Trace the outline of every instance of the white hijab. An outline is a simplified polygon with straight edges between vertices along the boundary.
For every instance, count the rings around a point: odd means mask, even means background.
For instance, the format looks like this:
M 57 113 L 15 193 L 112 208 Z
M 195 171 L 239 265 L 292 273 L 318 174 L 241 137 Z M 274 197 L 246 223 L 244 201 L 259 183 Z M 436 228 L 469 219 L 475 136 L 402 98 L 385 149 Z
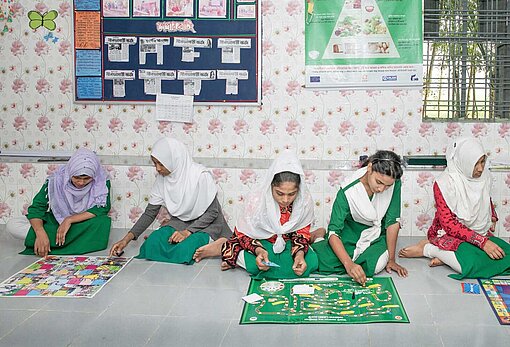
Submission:
M 362 182 L 361 181 L 346 190 L 345 193 L 353 219 L 357 222 L 368 226 L 370 226 L 361 233 L 359 240 L 357 241 L 352 260 L 356 260 L 370 245 L 370 244 L 380 236 L 381 232 L 381 222 L 386 213 L 392 198 L 394 188 L 394 184 L 389 187 L 381 193 L 374 193 L 371 200 Z M 356 171 L 343 185 L 345 187 L 364 176 L 367 171 L 367 167 L 363 167 Z
M 281 253 L 285 248 L 285 242 L 282 235 L 297 231 L 311 224 L 314 218 L 314 206 L 312 197 L 305 183 L 305 179 L 304 172 L 300 163 L 295 154 L 289 151 L 285 151 L 278 157 L 273 162 L 266 174 L 264 179 L 260 185 L 252 190 L 245 198 L 239 212 L 239 216 L 237 222 L 237 227 L 240 232 L 254 239 L 268 239 L 277 234 L 277 239 L 273 247 L 274 253 Z M 282 225 L 280 223 L 280 207 L 273 197 L 271 183 L 275 175 L 286 171 L 295 173 L 300 175 L 301 180 L 298 193 L 292 205 L 292 213 L 290 219 Z
M 449 145 L 446 152 L 447 166 L 445 170 L 436 180 L 436 181 L 447 204 L 450 209 L 465 226 L 482 235 L 486 235 L 491 225 L 491 219 L 492 215 L 490 199 L 490 194 L 491 178 L 486 165 L 480 178 L 473 178 L 472 174 L 476 163 L 485 153 L 481 143 L 477 139 L 471 138 L 459 138 Z
M 167 209 L 170 215 L 185 221 L 193 220 L 201 216 L 208 208 L 216 196 L 217 192 L 217 188 L 210 172 L 203 166 L 193 161 L 184 144 L 174 139 L 165 137 L 160 139 L 154 144 L 151 155 L 164 165 L 171 173 L 167 176 L 157 175 L 156 180 L 153 186 L 149 203 L 155 205 L 164 205 Z

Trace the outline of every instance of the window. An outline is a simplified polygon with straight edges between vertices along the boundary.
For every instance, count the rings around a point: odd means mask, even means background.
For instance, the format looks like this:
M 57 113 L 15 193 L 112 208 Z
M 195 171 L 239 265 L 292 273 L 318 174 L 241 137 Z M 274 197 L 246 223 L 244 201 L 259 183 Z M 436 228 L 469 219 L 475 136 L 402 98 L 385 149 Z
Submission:
M 510 112 L 510 0 L 424 0 L 424 109 L 423 120 L 472 121 L 509 121 Z

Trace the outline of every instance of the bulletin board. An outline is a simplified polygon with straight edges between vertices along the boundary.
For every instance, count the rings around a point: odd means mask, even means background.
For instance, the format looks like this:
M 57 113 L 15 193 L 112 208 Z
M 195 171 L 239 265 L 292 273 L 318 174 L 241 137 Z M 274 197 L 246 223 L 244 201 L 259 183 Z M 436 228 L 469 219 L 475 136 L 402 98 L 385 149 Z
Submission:
M 75 101 L 89 103 L 154 103 L 158 93 L 168 94 L 193 95 L 195 103 L 212 104 L 222 103 L 235 104 L 260 104 L 261 100 L 261 21 L 259 1 L 255 0 L 74 0 L 74 73 Z

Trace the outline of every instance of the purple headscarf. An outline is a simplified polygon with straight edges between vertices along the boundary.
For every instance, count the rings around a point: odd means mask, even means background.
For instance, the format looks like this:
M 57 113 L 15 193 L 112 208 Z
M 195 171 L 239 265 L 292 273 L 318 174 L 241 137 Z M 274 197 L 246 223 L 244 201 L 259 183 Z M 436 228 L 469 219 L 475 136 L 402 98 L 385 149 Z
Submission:
M 69 160 L 67 164 L 61 167 L 48 178 L 48 195 L 50 207 L 55 218 L 60 224 L 68 216 L 84 212 L 94 206 L 105 206 L 106 204 L 108 193 L 106 182 L 108 175 L 101 165 L 98 158 L 94 152 L 84 148 L 80 148 Z M 73 185 L 71 181 L 72 176 L 86 175 L 94 179 L 84 187 L 80 189 Z

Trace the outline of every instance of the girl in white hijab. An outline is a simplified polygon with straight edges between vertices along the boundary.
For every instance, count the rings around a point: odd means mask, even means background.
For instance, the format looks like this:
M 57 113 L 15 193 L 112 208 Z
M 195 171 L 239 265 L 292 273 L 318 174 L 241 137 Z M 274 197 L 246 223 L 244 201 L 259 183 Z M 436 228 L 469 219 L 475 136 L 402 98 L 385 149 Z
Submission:
M 306 275 L 317 268 L 317 259 L 313 251 L 308 248 L 310 240 L 310 228 L 314 218 L 314 206 L 313 201 L 304 181 L 304 173 L 297 157 L 291 151 L 286 151 L 273 161 L 260 185 L 254 189 L 246 196 L 240 209 L 234 235 L 223 247 L 222 252 L 223 259 L 222 270 L 227 270 L 238 265 L 244 268 L 252 274 L 267 278 L 289 278 Z
M 184 144 L 172 138 L 162 138 L 155 143 L 152 150 L 151 157 L 158 174 L 154 183 L 148 205 L 144 213 L 123 239 L 113 245 L 110 255 L 119 255 L 131 240 L 138 238 L 154 220 L 162 206 L 166 208 L 171 218 L 163 223 L 161 228 L 153 232 L 144 243 L 140 250 L 139 258 L 166 262 L 191 264 L 206 257 L 219 256 L 221 246 L 232 233 L 225 220 L 219 203 L 216 197 L 217 193 L 217 188 L 210 172 L 203 166 L 194 162 L 188 152 Z M 209 243 L 210 238 L 213 242 Z
M 510 272 L 509 244 L 491 234 L 495 229 L 497 218 L 490 196 L 491 180 L 490 174 L 486 167 L 486 154 L 480 142 L 473 138 L 459 138 L 449 145 L 446 152 L 447 168 L 437 179 L 433 187 L 436 204 L 436 214 L 428 233 L 428 240 L 422 240 L 418 244 L 404 248 L 399 253 L 399 257 L 420 257 L 424 256 L 432 259 L 429 265 L 434 266 L 446 264 L 459 274 L 449 275 L 455 279 L 470 278 L 486 278 Z
M 361 168 L 356 171 L 342 184 L 342 188 L 338 192 L 332 210 L 328 231 L 328 240 L 317 242 L 312 246 L 317 253 L 319 260 L 319 273 L 328 273 L 346 274 L 362 285 L 366 284 L 367 276 L 372 276 L 385 269 L 389 273 L 395 271 L 399 276 L 407 277 L 407 270 L 395 262 L 396 244 L 400 227 L 401 195 L 401 183 L 400 179 L 403 173 L 401 158 L 395 152 L 380 150 L 368 158 Z

